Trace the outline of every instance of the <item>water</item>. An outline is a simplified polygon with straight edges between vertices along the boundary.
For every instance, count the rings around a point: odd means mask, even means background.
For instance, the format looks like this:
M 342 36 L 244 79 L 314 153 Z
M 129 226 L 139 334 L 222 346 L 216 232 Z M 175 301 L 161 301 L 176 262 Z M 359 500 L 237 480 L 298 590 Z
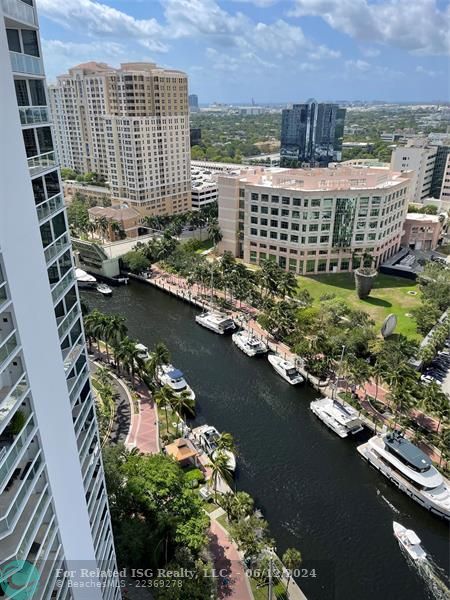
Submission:
M 393 519 L 416 531 L 428 553 L 433 556 L 437 569 L 449 569 L 448 525 L 427 512 L 399 491 L 361 459 L 354 447 L 365 438 L 342 440 L 326 428 L 309 410 L 309 402 L 318 395 L 309 386 L 291 387 L 275 373 L 265 358 L 248 358 L 234 346 L 230 338 L 213 334 L 195 323 L 196 309 L 146 284 L 133 283 L 115 290 L 110 299 L 93 292 L 82 293 L 92 309 L 125 315 L 130 335 L 150 347 L 161 339 L 168 345 L 175 365 L 184 371 L 197 396 L 196 424 L 208 423 L 233 434 L 239 450 L 236 487 L 252 494 L 268 521 L 280 556 L 287 547 L 297 547 L 302 553 L 307 575 L 298 582 L 309 600 L 392 600 L 419 600 L 436 597 L 419 572 L 406 561 L 392 532 Z

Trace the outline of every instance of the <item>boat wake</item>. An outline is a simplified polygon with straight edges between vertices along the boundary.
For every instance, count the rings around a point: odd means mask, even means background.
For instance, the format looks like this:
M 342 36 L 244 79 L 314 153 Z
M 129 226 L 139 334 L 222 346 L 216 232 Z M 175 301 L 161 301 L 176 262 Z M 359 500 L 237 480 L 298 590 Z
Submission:
M 399 514 L 400 514 L 400 510 L 399 510 L 383 495 L 381 493 L 379 489 L 377 489 L 377 494 L 391 509 L 394 513 Z
M 426 597 L 430 600 L 448 600 L 450 597 L 449 581 L 445 571 L 435 563 L 431 555 L 427 555 L 427 559 L 420 561 L 414 561 L 403 548 L 400 548 L 410 567 L 416 571 L 425 583 L 427 593 Z

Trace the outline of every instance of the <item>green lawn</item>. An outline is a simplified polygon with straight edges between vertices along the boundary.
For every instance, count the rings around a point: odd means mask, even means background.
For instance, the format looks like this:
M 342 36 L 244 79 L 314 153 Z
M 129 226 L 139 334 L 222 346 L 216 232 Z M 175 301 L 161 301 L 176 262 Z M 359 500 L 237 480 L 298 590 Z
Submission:
M 396 333 L 401 333 L 409 337 L 419 339 L 423 336 L 417 333 L 415 320 L 407 315 L 411 310 L 420 304 L 420 294 L 418 284 L 409 280 L 382 274 L 378 274 L 372 292 L 367 300 L 360 300 L 357 296 L 355 289 L 354 276 L 350 273 L 342 273 L 340 274 L 329 274 L 297 277 L 299 287 L 307 289 L 315 301 L 319 301 L 320 297 L 326 294 L 333 293 L 338 297 L 344 298 L 352 307 L 363 310 L 371 315 L 379 329 L 383 321 L 388 314 L 393 313 L 397 316 L 398 322 Z M 416 291 L 418 295 L 409 295 L 408 291 Z
M 268 596 L 268 587 L 266 586 L 258 587 L 258 582 L 253 578 L 251 577 L 249 578 L 254 598 L 254 600 L 267 600 Z M 288 596 L 282 583 L 278 582 L 279 583 L 274 583 L 273 592 L 273 596 L 274 600 L 288 600 Z
M 213 244 L 212 240 L 208 239 L 201 242 L 201 246 L 195 251 L 196 253 L 200 254 L 206 250 L 210 250 L 208 249 L 212 248 Z

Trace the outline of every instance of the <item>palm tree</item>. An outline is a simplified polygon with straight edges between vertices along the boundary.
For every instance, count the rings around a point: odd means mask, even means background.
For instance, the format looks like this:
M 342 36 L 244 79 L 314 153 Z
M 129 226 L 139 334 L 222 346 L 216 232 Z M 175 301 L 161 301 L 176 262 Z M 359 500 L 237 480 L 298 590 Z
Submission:
M 122 364 L 122 365 L 129 374 L 131 378 L 132 385 L 134 386 L 135 382 L 135 375 L 137 371 L 140 376 L 144 367 L 143 361 L 140 356 L 140 352 L 136 347 L 136 342 L 128 337 L 124 337 L 120 343 L 117 350 L 117 358 Z
M 177 412 L 180 417 L 186 415 L 195 416 L 195 400 L 187 390 L 185 390 L 178 394 L 175 394 L 171 405 L 172 409 Z M 177 421 L 177 436 L 179 431 L 179 421 Z
M 234 499 L 234 503 L 232 513 L 234 518 L 237 520 L 244 518 L 254 513 L 254 501 L 252 497 L 247 492 L 240 491 L 235 494 Z
M 371 369 L 371 373 L 373 378 L 375 382 L 375 396 L 374 400 L 377 401 L 379 386 L 380 382 L 383 380 L 385 369 L 385 365 L 383 365 L 381 361 L 377 360 Z
M 174 400 L 176 396 L 173 390 L 169 386 L 165 385 L 157 391 L 154 395 L 154 399 L 156 404 L 159 409 L 164 409 L 165 413 L 166 421 L 166 429 L 168 435 L 169 433 L 168 408 L 172 408 Z
M 284 553 L 282 557 L 282 562 L 285 567 L 288 571 L 288 575 L 287 586 L 289 589 L 289 585 L 292 574 L 293 571 L 299 568 L 302 562 L 302 556 L 299 550 L 292 548 L 288 548 Z
M 166 345 L 162 342 L 158 342 L 155 346 L 150 355 L 150 358 L 147 364 L 147 371 L 150 376 L 153 380 L 156 380 L 158 370 L 162 365 L 169 364 L 171 359 L 170 353 Z
M 235 502 L 235 495 L 231 492 L 227 492 L 221 495 L 217 500 L 217 502 L 222 509 L 226 512 L 227 520 L 230 521 L 231 519 Z
M 222 239 L 222 233 L 219 225 L 217 221 L 218 220 L 212 220 L 208 225 L 208 235 L 212 242 L 215 247 Z
M 122 340 L 126 337 L 127 333 L 126 319 L 119 315 L 111 315 L 108 327 L 108 340 L 113 348 L 114 352 L 114 356 L 116 367 L 118 366 L 117 355 L 117 350 Z
M 104 322 L 104 317 L 106 316 L 97 309 L 95 309 L 84 318 L 85 330 L 89 340 L 90 346 L 93 339 L 97 344 L 99 351 L 100 349 L 99 344 L 99 340 L 102 339 L 103 334 Z
M 234 440 L 232 434 L 226 432 L 222 432 L 219 436 L 216 442 L 217 450 L 220 452 L 228 451 L 234 454 L 236 453 L 236 450 Z
M 96 368 L 95 373 L 95 377 L 99 383 L 100 385 L 105 386 L 111 383 L 111 375 L 109 371 L 106 366 L 102 365 Z
M 213 456 L 210 457 L 210 462 L 209 466 L 211 470 L 211 477 L 209 483 L 213 487 L 214 495 L 217 498 L 217 487 L 220 480 L 224 480 L 226 483 L 230 484 L 232 480 L 232 476 L 231 472 L 229 468 L 229 463 L 228 458 L 223 451 L 216 451 Z
M 297 280 L 294 274 L 290 271 L 286 271 L 281 274 L 279 283 L 279 287 L 278 287 L 280 295 L 284 298 L 286 296 L 292 296 L 297 288 Z

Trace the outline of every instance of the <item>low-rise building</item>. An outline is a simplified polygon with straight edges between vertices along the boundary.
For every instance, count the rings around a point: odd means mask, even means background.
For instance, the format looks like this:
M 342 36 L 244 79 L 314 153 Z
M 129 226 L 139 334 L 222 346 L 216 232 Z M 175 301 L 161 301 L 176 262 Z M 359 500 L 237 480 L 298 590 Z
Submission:
M 214 202 L 217 202 L 218 194 L 217 173 L 212 173 L 211 171 L 194 167 L 191 167 L 192 191 L 192 210 L 198 210 L 205 206 Z
M 113 241 L 119 239 L 124 236 L 128 238 L 138 237 L 139 233 L 139 226 L 141 219 L 139 211 L 131 207 L 106 207 L 96 206 L 88 209 L 90 221 L 97 221 L 104 217 L 109 222 L 108 231 L 105 232 L 109 240 Z M 113 227 L 113 223 L 118 223 L 118 228 Z M 123 233 L 121 236 L 121 230 Z
M 402 246 L 415 250 L 434 250 L 442 241 L 446 223 L 446 219 L 445 215 L 431 215 L 420 213 L 407 213 L 403 229 L 403 235 L 401 241 Z
M 111 206 L 111 190 L 107 187 L 91 185 L 71 180 L 67 180 L 63 182 L 65 203 L 69 205 L 77 194 L 84 197 L 93 204 L 97 204 L 103 206 Z
M 275 260 L 282 268 L 301 274 L 328 273 L 349 271 L 360 264 L 362 255 L 371 255 L 376 266 L 398 251 L 408 204 L 410 177 L 387 168 L 337 166 L 314 169 L 250 168 L 239 172 L 218 175 L 219 195 L 219 223 L 223 237 L 219 248 L 241 258 L 246 262 L 256 264 L 265 259 Z

